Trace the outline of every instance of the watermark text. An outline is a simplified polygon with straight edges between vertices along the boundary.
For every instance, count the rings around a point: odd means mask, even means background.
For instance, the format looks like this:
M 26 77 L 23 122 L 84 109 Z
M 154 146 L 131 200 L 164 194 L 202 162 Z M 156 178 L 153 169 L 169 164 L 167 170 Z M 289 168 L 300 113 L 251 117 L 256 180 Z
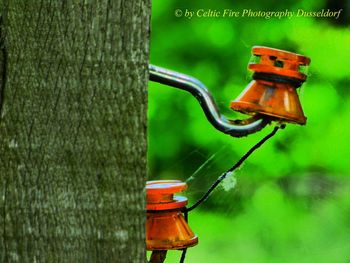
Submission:
M 180 18 L 181 17 L 189 19 L 196 18 L 257 18 L 270 19 L 297 18 L 304 17 L 323 18 L 327 18 L 338 19 L 342 13 L 344 9 L 335 10 L 327 9 L 315 10 L 311 10 L 299 9 L 293 10 L 287 9 L 276 11 L 245 9 L 206 9 L 198 8 L 200 9 L 190 9 L 187 8 L 183 9 L 176 9 L 174 13 L 175 16 Z

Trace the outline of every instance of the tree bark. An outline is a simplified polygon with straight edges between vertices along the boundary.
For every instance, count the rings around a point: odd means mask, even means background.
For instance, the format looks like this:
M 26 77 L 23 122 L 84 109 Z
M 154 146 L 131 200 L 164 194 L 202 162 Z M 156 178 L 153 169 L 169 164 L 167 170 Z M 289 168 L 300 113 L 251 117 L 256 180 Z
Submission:
M 144 189 L 146 174 L 146 125 L 150 4 L 150 0 L 75 0 L 67 1 L 6 0 L 1 2 L 0 69 L 0 104 L 1 108 L 0 133 L 0 262 L 145 262 L 144 232 L 145 218 L 145 198 Z

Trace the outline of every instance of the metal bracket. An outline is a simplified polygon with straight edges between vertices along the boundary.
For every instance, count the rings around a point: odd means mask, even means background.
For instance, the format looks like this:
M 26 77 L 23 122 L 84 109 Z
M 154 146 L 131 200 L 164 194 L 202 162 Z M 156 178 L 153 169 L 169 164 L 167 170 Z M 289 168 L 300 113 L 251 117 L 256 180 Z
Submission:
M 197 79 L 193 77 L 173 71 L 153 65 L 149 65 L 149 77 L 150 81 L 157 82 L 172 87 L 187 91 L 193 95 L 198 100 L 209 122 L 218 130 L 226 134 L 228 134 L 234 137 L 242 137 L 257 132 L 266 126 L 271 120 L 266 116 L 256 115 L 245 120 L 231 120 L 220 114 L 216 103 L 206 86 Z

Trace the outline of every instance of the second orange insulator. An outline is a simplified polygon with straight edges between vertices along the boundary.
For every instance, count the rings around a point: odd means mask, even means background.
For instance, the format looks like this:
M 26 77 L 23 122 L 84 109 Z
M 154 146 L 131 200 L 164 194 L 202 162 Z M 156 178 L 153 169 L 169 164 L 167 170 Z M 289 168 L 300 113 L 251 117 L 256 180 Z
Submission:
M 146 233 L 146 244 L 147 250 L 164 250 L 181 249 L 196 245 L 198 242 L 198 238 L 189 227 L 180 209 L 185 207 L 187 203 L 187 198 L 180 196 L 174 196 L 175 193 L 185 190 L 187 187 L 186 183 L 175 180 L 162 180 L 160 181 L 148 181 L 146 185 L 147 199 L 147 210 Z

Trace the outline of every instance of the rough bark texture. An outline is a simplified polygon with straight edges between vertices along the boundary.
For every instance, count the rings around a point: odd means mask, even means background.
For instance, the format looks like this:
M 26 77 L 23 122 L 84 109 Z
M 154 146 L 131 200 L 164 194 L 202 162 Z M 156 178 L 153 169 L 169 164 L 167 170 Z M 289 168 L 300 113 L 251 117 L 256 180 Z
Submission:
M 0 90 L 1 108 L 0 134 L 0 262 L 145 262 L 144 233 L 144 189 L 146 174 L 146 91 L 148 76 L 148 57 L 150 0 L 49 1 L 45 0 L 12 0 L 1 3 Z

